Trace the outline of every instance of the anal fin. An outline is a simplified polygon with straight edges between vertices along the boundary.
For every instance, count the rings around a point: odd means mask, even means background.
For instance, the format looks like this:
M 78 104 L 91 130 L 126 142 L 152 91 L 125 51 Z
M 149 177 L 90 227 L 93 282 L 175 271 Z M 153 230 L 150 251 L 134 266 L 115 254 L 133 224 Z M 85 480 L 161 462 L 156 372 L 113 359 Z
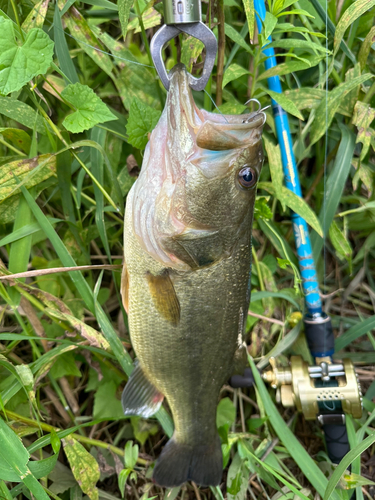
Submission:
M 140 365 L 137 364 L 132 373 L 124 389 L 121 400 L 124 414 L 128 416 L 140 416 L 144 418 L 147 418 L 155 414 L 161 406 L 164 397 L 146 377 Z

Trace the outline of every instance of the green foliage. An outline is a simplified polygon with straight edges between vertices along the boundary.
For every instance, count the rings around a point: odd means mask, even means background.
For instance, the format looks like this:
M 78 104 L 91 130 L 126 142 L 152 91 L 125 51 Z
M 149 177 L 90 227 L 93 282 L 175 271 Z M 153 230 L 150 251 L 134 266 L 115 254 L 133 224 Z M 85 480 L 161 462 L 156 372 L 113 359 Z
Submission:
M 108 109 L 106 105 L 101 100 L 88 86 L 77 83 L 67 86 L 62 92 L 61 95 L 64 99 L 75 108 L 75 111 L 71 114 L 67 116 L 63 122 L 64 127 L 72 133 L 79 133 L 89 129 L 100 123 L 117 119 Z
M 124 202 L 141 166 L 144 147 L 164 108 L 165 94 L 149 57 L 149 40 L 162 21 L 163 4 L 144 0 L 90 0 L 86 2 L 0 1 L 0 219 L 1 273 L 34 270 L 40 275 L 0 282 L 0 437 L 0 495 L 8 500 L 21 495 L 37 498 L 117 498 L 188 498 L 197 496 L 191 484 L 163 492 L 151 483 L 152 461 L 174 430 L 169 412 L 163 407 L 153 419 L 123 418 L 120 394 L 133 368 L 134 352 L 130 344 L 128 325 L 119 294 L 120 269 L 87 268 L 47 275 L 54 268 L 64 266 L 121 264 Z M 289 213 L 294 210 L 308 221 L 323 294 L 327 294 L 335 334 L 337 357 L 350 357 L 357 363 L 374 363 L 374 347 L 375 167 L 374 0 L 328 1 L 328 11 L 320 0 L 269 0 L 261 34 L 256 34 L 253 0 L 202 3 L 203 19 L 217 34 L 218 10 L 224 4 L 225 33 L 222 104 L 214 112 L 243 113 L 249 98 L 258 99 L 263 109 L 276 100 L 287 112 L 305 201 L 286 190 L 272 109 L 265 109 L 267 120 L 264 129 L 265 160 L 254 210 L 252 300 L 247 321 L 246 343 L 260 371 L 275 356 L 283 367 L 291 353 L 310 357 L 302 329 L 304 305 Z M 313 422 L 304 428 L 299 416 L 287 424 L 270 388 L 266 388 L 255 369 L 256 388 L 233 392 L 226 386 L 217 411 L 217 428 L 222 441 L 226 484 L 201 491 L 201 498 L 239 500 L 252 497 L 278 499 L 326 497 L 349 500 L 352 489 L 363 499 L 362 487 L 369 490 L 366 448 L 373 445 L 373 383 L 364 398 L 365 411 L 362 420 L 347 419 L 352 450 L 337 468 L 328 463 L 324 452 L 317 453 L 316 436 L 322 432 Z M 200 76 L 204 59 L 202 42 L 182 34 L 163 49 L 168 71 L 181 59 L 195 76 Z M 216 65 L 206 91 L 194 95 L 198 107 L 210 111 L 219 92 Z M 264 47 L 275 48 L 278 66 L 265 70 Z M 278 95 L 268 89 L 266 79 L 279 74 L 283 93 Z M 310 457 L 301 443 L 311 440 Z M 67 460 L 58 455 L 62 443 Z M 352 462 L 352 474 L 344 472 Z
M 160 112 L 146 105 L 136 97 L 132 102 L 129 112 L 129 116 L 126 128 L 129 143 L 139 149 L 144 149 L 148 141 L 148 135 L 156 125 L 160 117 Z
M 28 82 L 38 75 L 43 75 L 48 69 L 52 62 L 54 44 L 48 35 L 38 28 L 34 28 L 28 32 L 24 41 L 22 36 L 22 43 L 20 46 L 16 40 L 12 22 L 11 20 L 0 17 L 0 44 L 2 48 L 0 59 L 0 92 L 5 95 L 18 91 Z

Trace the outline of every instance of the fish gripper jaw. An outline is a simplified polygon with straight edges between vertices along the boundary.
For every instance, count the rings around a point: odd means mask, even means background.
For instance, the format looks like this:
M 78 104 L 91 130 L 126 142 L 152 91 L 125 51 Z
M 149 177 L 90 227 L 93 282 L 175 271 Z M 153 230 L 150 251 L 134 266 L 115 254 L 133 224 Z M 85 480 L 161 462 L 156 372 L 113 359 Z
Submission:
M 217 41 L 215 35 L 201 20 L 200 0 L 174 0 L 171 2 L 168 0 L 164 0 L 165 23 L 152 39 L 150 47 L 152 58 L 159 77 L 167 91 L 169 90 L 170 80 L 162 58 L 162 49 L 166 43 L 183 32 L 199 40 L 205 45 L 206 53 L 202 74 L 200 79 L 190 75 L 190 87 L 194 90 L 199 91 L 204 89 L 209 79 L 215 62 L 217 51 Z

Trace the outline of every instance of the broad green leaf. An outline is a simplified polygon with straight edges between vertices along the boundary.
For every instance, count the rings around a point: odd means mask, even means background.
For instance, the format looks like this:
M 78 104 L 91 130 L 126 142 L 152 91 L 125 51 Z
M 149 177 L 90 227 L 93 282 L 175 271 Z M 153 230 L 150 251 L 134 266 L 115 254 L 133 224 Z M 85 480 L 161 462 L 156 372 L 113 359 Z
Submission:
M 248 25 L 249 30 L 249 34 L 250 40 L 253 40 L 254 34 L 255 17 L 254 0 L 242 0 L 242 2 L 244 6 Z
M 0 61 L 0 92 L 5 95 L 20 89 L 36 76 L 46 73 L 52 62 L 54 43 L 44 31 L 38 28 L 34 28 L 29 31 L 23 44 L 19 45 L 16 41 L 12 21 L 0 17 L 0 44 L 1 48 Z
M 369 54 L 374 40 L 375 34 L 375 26 L 373 26 L 370 30 L 366 36 L 366 37 L 361 46 L 360 50 L 358 54 L 358 60 L 362 71 L 363 71 L 366 65 Z
M 242 76 L 250 73 L 248 70 L 242 67 L 236 63 L 232 63 L 226 70 L 224 74 L 223 83 L 223 88 L 230 82 L 234 80 L 236 80 Z
M 269 182 L 261 182 L 257 184 L 259 189 L 264 189 L 275 197 L 280 200 L 281 203 L 286 205 L 296 213 L 302 217 L 319 235 L 323 236 L 323 231 L 319 221 L 317 217 L 311 208 L 307 204 L 303 198 L 301 198 L 284 186 L 277 190 L 274 185 Z
M 334 490 L 340 479 L 342 475 L 348 467 L 355 459 L 375 442 L 375 433 L 372 433 L 365 439 L 360 443 L 353 449 L 349 451 L 341 461 L 332 475 L 327 486 L 327 489 L 324 494 L 324 500 L 330 499 L 333 494 Z
M 248 356 L 249 361 L 259 395 L 264 406 L 267 415 L 272 426 L 280 440 L 308 480 L 322 497 L 326 490 L 328 482 L 324 475 L 309 454 L 303 447 L 285 422 L 272 401 L 271 397 L 252 358 Z M 332 495 L 332 500 L 341 500 L 335 491 Z
M 338 208 L 347 178 L 349 174 L 355 146 L 355 135 L 346 127 L 340 126 L 342 135 L 340 145 L 335 160 L 333 168 L 326 183 L 326 188 L 324 196 L 324 201 L 319 216 L 320 223 L 323 229 L 324 237 L 328 234 L 329 228 Z M 311 241 L 313 253 L 315 259 L 319 258 L 324 243 L 322 237 L 317 234 L 311 234 Z
M 100 477 L 100 472 L 98 463 L 92 455 L 77 441 L 72 436 L 68 436 L 63 441 L 64 452 L 65 452 L 74 476 L 80 486 L 81 490 L 92 500 L 99 500 L 99 493 L 96 484 Z
M 132 102 L 129 113 L 129 117 L 126 128 L 129 143 L 139 149 L 144 149 L 148 141 L 148 135 L 155 127 L 160 117 L 160 111 L 150 107 L 137 98 L 135 98 Z
M 245 41 L 239 32 L 229 24 L 225 23 L 225 35 L 241 47 L 245 49 L 248 52 L 252 54 L 253 52 L 250 46 Z
M 289 99 L 283 94 L 272 91 L 268 89 L 266 91 L 270 96 L 270 97 L 278 103 L 287 112 L 298 118 L 303 121 L 304 119 L 303 115 L 301 114 L 296 106 L 293 101 Z
M 55 174 L 56 170 L 56 157 L 53 155 L 46 154 L 48 155 L 41 155 L 31 159 L 18 160 L 1 166 L 0 189 L 0 201 L 2 201 L 9 197 L 19 193 L 19 186 L 20 180 L 28 188 L 29 188 L 38 184 Z
M 138 454 L 139 448 L 137 444 L 133 445 L 133 441 L 129 440 L 126 444 L 125 447 L 124 456 L 124 460 L 125 466 L 133 470 L 135 466 L 138 458 Z
M 362 320 L 359 324 L 354 325 L 350 328 L 339 337 L 335 340 L 335 351 L 339 351 L 343 349 L 350 344 L 355 340 L 365 334 L 375 329 L 375 315 Z
M 222 399 L 221 399 L 219 403 L 217 408 L 216 423 L 217 427 L 219 428 L 225 425 L 232 425 L 235 420 L 236 416 L 236 410 L 231 400 L 227 397 Z
M 23 130 L 15 128 L 0 128 L 0 133 L 6 140 L 10 142 L 18 149 L 24 152 L 24 153 L 29 154 L 31 143 L 31 139 L 29 135 Z
M 258 80 L 266 79 L 277 75 L 281 76 L 306 69 L 311 68 L 317 65 L 325 57 L 323 56 L 319 56 L 305 57 L 307 62 L 290 60 L 284 63 L 279 64 L 276 66 L 267 70 L 260 75 L 259 74 Z
M 267 153 L 267 157 L 271 174 L 272 182 L 276 190 L 281 189 L 284 180 L 284 176 L 282 166 L 281 156 L 279 144 L 275 145 L 266 137 L 264 139 L 265 148 Z
M 344 13 L 341 17 L 337 25 L 334 38 L 334 55 L 336 55 L 344 35 L 347 28 L 353 24 L 356 19 L 357 19 L 368 10 L 372 8 L 375 4 L 375 0 L 356 0 L 346 9 Z
M 186 67 L 189 72 L 192 72 L 192 67 L 195 62 L 202 52 L 204 46 L 203 42 L 192 36 L 188 36 L 182 43 L 181 57 L 181 61 Z
M 39 133 L 45 135 L 47 131 L 44 120 L 40 117 L 36 111 L 30 106 L 21 101 L 18 101 L 9 97 L 0 96 L 0 114 L 4 115 L 13 120 L 20 123 L 30 129 L 35 130 Z
M 349 264 L 349 272 L 351 273 L 352 254 L 353 252 L 351 246 L 349 242 L 334 220 L 333 220 L 329 229 L 329 233 L 330 239 L 337 253 L 340 257 L 345 259 Z
M 117 387 L 116 383 L 112 380 L 104 383 L 104 379 L 95 393 L 94 398 L 94 408 L 93 412 L 94 418 L 110 418 L 108 419 L 122 418 L 124 415 L 121 403 L 121 401 L 116 397 Z
M 74 356 L 72 352 L 66 352 L 68 353 L 61 354 L 56 360 L 51 367 L 50 372 L 51 376 L 57 379 L 66 376 L 73 375 L 71 376 L 81 377 L 82 375 L 76 364 Z
M 254 218 L 256 219 L 260 218 L 263 219 L 268 220 L 272 219 L 273 215 L 271 208 L 269 207 L 267 203 L 268 201 L 268 197 L 260 196 L 262 197 L 257 197 L 254 207 Z
M 118 3 L 119 17 L 121 25 L 122 33 L 124 40 L 125 40 L 127 32 L 128 25 L 130 13 L 130 9 L 132 8 L 134 0 L 118 0 Z
M 374 76 L 367 72 L 366 74 L 347 81 L 339 85 L 329 92 L 327 100 L 322 100 L 318 108 L 317 107 L 315 118 L 311 127 L 310 136 L 310 143 L 311 145 L 318 141 L 324 134 L 326 130 L 330 125 L 339 107 L 341 100 L 351 91 Z
M 117 119 L 108 109 L 108 108 L 98 96 L 94 92 L 90 87 L 79 83 L 75 83 L 67 86 L 62 92 L 61 94 L 65 100 L 71 104 L 76 110 L 64 119 L 63 124 L 66 129 L 73 133 L 78 133 L 91 128 L 97 124 Z
M 371 125 L 375 117 L 375 109 L 371 108 L 369 104 L 359 101 L 358 100 L 354 108 L 354 112 L 352 122 L 357 127 L 358 131 L 356 143 L 361 142 L 363 145 L 360 157 L 360 160 L 363 160 L 367 153 L 369 149 L 371 142 L 375 136 L 375 132 Z
M 243 104 L 241 104 L 234 100 L 231 100 L 227 102 L 218 107 L 221 113 L 226 114 L 241 114 L 246 111 L 247 107 Z M 216 107 L 214 112 L 217 112 Z

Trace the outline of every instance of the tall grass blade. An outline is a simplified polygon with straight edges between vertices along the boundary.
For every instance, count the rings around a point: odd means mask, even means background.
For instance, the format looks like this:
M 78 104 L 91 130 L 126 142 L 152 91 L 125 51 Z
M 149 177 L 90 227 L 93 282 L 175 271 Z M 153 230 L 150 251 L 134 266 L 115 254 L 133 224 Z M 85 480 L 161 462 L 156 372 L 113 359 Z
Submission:
M 60 11 L 58 5 L 57 0 L 55 4 L 54 15 L 54 28 L 55 50 L 60 67 L 60 68 L 69 80 L 69 83 L 78 83 L 79 80 L 74 63 L 69 52 L 69 51 L 62 24 Z
M 355 145 L 355 135 L 345 125 L 340 125 L 341 133 L 341 141 L 332 171 L 329 176 L 324 200 L 319 216 L 320 223 L 323 230 L 324 238 L 328 235 L 329 228 L 338 208 L 340 201 L 351 166 L 351 161 L 353 156 Z M 311 234 L 312 247 L 315 260 L 319 259 L 324 243 L 324 239 L 316 233 Z
M 374 329 L 375 329 L 375 314 L 348 329 L 346 332 L 336 339 L 335 344 L 335 351 L 339 351 L 343 349 L 350 344 L 355 340 L 361 336 L 364 335 Z

